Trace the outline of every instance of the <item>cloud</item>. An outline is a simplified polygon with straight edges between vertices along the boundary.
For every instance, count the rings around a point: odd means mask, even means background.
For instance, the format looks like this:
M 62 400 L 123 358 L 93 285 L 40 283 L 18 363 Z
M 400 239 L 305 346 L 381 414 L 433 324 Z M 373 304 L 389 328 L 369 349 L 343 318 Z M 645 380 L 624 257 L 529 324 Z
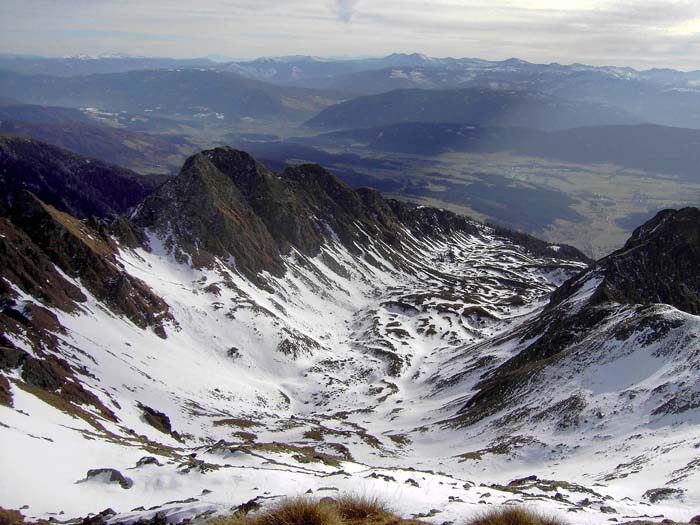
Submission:
M 335 10 L 340 20 L 346 23 L 350 22 L 354 13 L 356 6 L 359 0 L 335 0 Z

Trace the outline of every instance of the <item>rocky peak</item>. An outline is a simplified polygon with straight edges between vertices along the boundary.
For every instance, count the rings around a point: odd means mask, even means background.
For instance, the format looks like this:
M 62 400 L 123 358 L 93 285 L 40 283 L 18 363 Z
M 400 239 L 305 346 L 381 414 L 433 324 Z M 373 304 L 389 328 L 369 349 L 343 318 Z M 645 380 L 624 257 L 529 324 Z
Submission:
M 697 270 L 700 265 L 700 210 L 696 208 L 686 208 L 679 210 L 665 210 L 636 230 L 622 249 L 601 260 L 596 267 L 604 273 L 605 277 L 594 298 L 597 302 L 608 301 L 631 304 L 665 303 L 695 315 L 700 315 L 700 275 Z
M 669 235 L 677 239 L 690 239 L 696 241 L 700 232 L 699 228 L 700 224 L 700 209 L 693 207 L 688 207 L 678 210 L 670 209 L 662 210 L 653 218 L 635 230 L 630 238 L 624 246 L 624 250 L 633 249 L 652 240 Z
M 216 168 L 230 179 L 259 219 L 263 222 L 277 249 L 282 254 L 288 254 L 292 246 L 304 254 L 317 254 L 324 239 L 324 232 L 319 227 L 317 218 L 310 209 L 314 205 L 304 198 L 311 193 L 311 186 L 303 183 L 303 177 L 298 178 L 289 169 L 280 175 L 273 173 L 247 153 L 227 147 L 202 152 Z
M 404 227 L 409 227 L 422 235 L 432 233 L 420 225 L 425 219 L 426 212 L 411 210 L 399 203 L 390 203 L 372 190 L 353 190 L 320 166 L 307 164 L 288 168 L 279 174 L 273 173 L 248 154 L 228 147 L 223 147 L 202 152 L 189 158 L 178 176 L 170 180 L 145 200 L 132 218 L 138 225 L 157 232 L 181 259 L 197 266 L 211 265 L 216 257 L 224 261 L 233 260 L 237 269 L 260 284 L 259 275 L 263 270 L 278 276 L 284 271 L 282 257 L 293 249 L 307 256 L 316 256 L 327 239 L 335 238 L 353 253 L 360 253 L 361 247 L 377 239 L 400 249 L 402 240 L 408 240 Z M 444 225 L 467 227 L 467 219 L 450 220 Z M 445 216 L 455 217 L 447 212 L 439 212 Z
M 274 185 L 275 176 L 267 168 L 246 152 L 229 147 L 225 146 L 201 152 L 201 156 L 205 158 L 223 174 L 228 177 L 243 195 L 250 197 L 262 192 L 266 186 Z M 266 190 L 271 191 L 272 187 Z
M 344 204 L 353 203 L 356 209 L 359 204 L 360 200 L 354 191 L 321 166 L 314 164 L 304 164 L 285 169 L 281 176 L 286 180 L 290 182 L 299 188 L 304 190 L 309 193 L 317 195 L 324 195 L 330 198 L 338 204 Z
M 361 199 L 357 193 L 319 165 L 307 164 L 288 168 L 276 175 L 247 153 L 228 147 L 220 147 L 202 153 L 219 171 L 231 180 L 255 214 L 263 221 L 281 253 L 286 254 L 292 247 L 307 255 L 316 255 L 329 234 L 327 226 L 331 227 L 345 245 L 350 245 L 358 238 L 351 232 L 355 220 L 362 220 L 366 214 Z
M 477 229 L 472 221 L 443 210 L 415 207 L 385 199 L 376 191 L 369 189 L 353 190 L 319 165 L 306 164 L 288 168 L 278 174 L 272 172 L 246 152 L 227 147 L 220 147 L 195 154 L 187 160 L 180 173 L 149 196 L 132 217 L 136 224 L 156 232 L 177 257 L 198 267 L 211 266 L 216 258 L 222 261 L 233 261 L 238 270 L 258 284 L 263 284 L 260 274 L 265 271 L 278 276 L 284 272 L 283 256 L 295 250 L 304 255 L 317 256 L 325 242 L 334 238 L 352 253 L 359 254 L 370 242 L 381 241 L 394 249 L 386 256 L 397 258 L 397 254 L 410 250 L 414 237 L 442 235 L 460 231 L 473 234 Z M 575 260 L 586 259 L 577 251 L 566 257 Z
M 197 267 L 210 266 L 217 257 L 225 261 L 232 257 L 238 270 L 252 278 L 265 270 L 278 275 L 282 273 L 282 262 L 275 242 L 267 228 L 235 183 L 236 175 L 245 169 L 236 171 L 236 163 L 221 163 L 222 158 L 230 160 L 237 155 L 229 147 L 220 152 L 214 150 L 194 155 L 187 160 L 179 174 L 162 185 L 139 206 L 132 218 L 136 224 L 156 232 L 179 259 L 190 263 Z M 225 168 L 225 173 L 217 167 L 212 158 Z

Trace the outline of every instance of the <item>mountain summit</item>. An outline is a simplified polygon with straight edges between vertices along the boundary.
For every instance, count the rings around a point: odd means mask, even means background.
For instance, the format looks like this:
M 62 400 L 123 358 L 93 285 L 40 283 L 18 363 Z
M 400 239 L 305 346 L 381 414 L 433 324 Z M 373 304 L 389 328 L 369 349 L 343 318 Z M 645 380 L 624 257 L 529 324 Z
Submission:
M 700 211 L 696 208 L 686 208 L 679 210 L 664 210 L 653 219 L 636 230 L 624 247 L 602 260 L 597 267 L 606 277 L 596 295 L 597 300 L 634 304 L 665 303 L 691 314 L 700 315 L 700 276 L 697 271 L 700 264 Z

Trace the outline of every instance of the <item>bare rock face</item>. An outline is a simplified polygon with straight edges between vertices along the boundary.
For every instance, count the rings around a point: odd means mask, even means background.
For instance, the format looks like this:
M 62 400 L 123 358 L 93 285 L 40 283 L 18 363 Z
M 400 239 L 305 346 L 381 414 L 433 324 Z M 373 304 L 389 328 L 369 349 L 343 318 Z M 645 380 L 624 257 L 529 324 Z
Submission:
M 59 389 L 65 381 L 65 371 L 63 371 L 53 362 L 45 360 L 39 360 L 28 355 L 23 364 L 22 377 L 27 384 L 34 387 L 49 391 L 55 391 Z
M 153 230 L 161 234 L 175 255 L 197 267 L 211 266 L 216 256 L 226 261 L 231 256 L 240 272 L 252 277 L 266 269 L 274 275 L 280 275 L 282 271 L 282 262 L 274 241 L 268 230 L 230 178 L 219 170 L 205 154 L 198 154 L 188 159 L 178 175 L 145 200 L 133 219 L 136 224 Z M 253 162 L 246 169 L 255 170 L 260 168 Z
M 171 423 L 169 417 L 164 413 L 154 409 L 141 403 L 138 403 L 139 408 L 142 410 L 144 419 L 147 423 L 161 432 L 167 434 L 171 434 L 172 432 Z
M 81 525 L 105 525 L 109 519 L 116 515 L 116 513 L 113 509 L 109 508 L 104 510 L 98 514 L 88 516 L 83 519 Z
M 3 308 L 7 308 L 14 294 L 6 282 L 14 283 L 22 290 L 46 304 L 68 312 L 76 311 L 78 304 L 86 300 L 84 294 L 74 285 L 65 280 L 59 273 L 48 255 L 35 244 L 27 234 L 8 219 L 0 217 L 0 272 L 6 280 L 0 280 L 0 296 L 3 302 Z
M 700 210 L 696 208 L 686 208 L 679 210 L 665 210 L 635 231 L 624 247 L 599 262 L 597 266 L 605 273 L 605 279 L 595 298 L 599 302 L 609 301 L 632 304 L 662 303 L 671 305 L 683 311 L 696 315 L 700 314 L 700 274 L 697 270 L 700 265 Z
M 82 482 L 94 480 L 106 483 L 118 483 L 122 489 L 130 489 L 133 485 L 133 481 L 119 472 L 118 470 L 111 468 L 99 468 L 97 469 L 92 469 L 88 471 L 86 477 Z
M 165 413 L 143 404 L 139 402 L 137 405 L 141 409 L 145 422 L 157 430 L 163 433 L 171 436 L 177 440 L 182 441 L 180 434 L 172 429 L 170 418 Z
M 4 375 L 0 374 L 0 405 L 12 408 L 13 404 L 13 398 L 9 381 L 7 379 Z
M 670 499 L 681 498 L 684 494 L 686 489 L 665 487 L 661 488 L 650 489 L 645 492 L 642 497 L 647 500 L 652 504 Z
M 77 277 L 96 298 L 105 302 L 116 314 L 125 316 L 142 328 L 152 327 L 164 338 L 163 322 L 169 318 L 167 303 L 151 292 L 144 283 L 124 272 L 115 259 L 117 246 L 105 232 L 101 232 L 78 220 L 44 203 L 31 193 L 22 191 L 16 198 L 10 216 L 12 223 L 26 234 L 37 249 L 42 251 L 46 258 L 69 276 Z M 77 300 L 84 299 L 81 293 L 59 276 L 53 275 L 53 280 L 61 284 Z M 50 265 L 43 261 L 43 267 L 51 274 Z M 66 308 L 71 308 L 70 303 L 61 298 Z

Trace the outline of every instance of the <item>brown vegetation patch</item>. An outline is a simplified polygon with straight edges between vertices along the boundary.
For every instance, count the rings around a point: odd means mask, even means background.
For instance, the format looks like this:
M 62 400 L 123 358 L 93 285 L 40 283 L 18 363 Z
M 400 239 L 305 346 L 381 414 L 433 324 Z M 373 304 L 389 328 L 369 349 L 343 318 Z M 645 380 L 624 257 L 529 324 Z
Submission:
M 313 446 L 302 446 L 284 443 L 273 442 L 269 443 L 242 444 L 235 447 L 232 451 L 236 450 L 245 453 L 264 458 L 273 462 L 280 463 L 265 454 L 290 454 L 294 460 L 300 463 L 323 463 L 330 466 L 339 467 L 343 461 L 348 461 L 352 460 L 349 451 L 343 445 L 334 443 L 322 444 L 327 450 L 336 452 L 338 455 L 319 451 Z
M 256 434 L 251 432 L 239 431 L 240 432 L 235 432 L 234 431 L 233 436 L 243 441 L 249 442 L 253 442 L 257 439 L 257 435 Z
M 0 507 L 0 525 L 18 525 L 24 523 L 24 517 L 19 511 L 15 510 L 8 510 Z
M 13 398 L 9 382 L 4 375 L 0 374 L 0 405 L 12 408 L 13 406 Z
M 535 511 L 519 507 L 508 507 L 490 510 L 475 517 L 467 521 L 467 525 L 567 525 L 568 522 L 556 517 L 545 515 Z
M 262 426 L 262 424 L 248 419 L 238 418 L 228 418 L 226 419 L 218 420 L 213 422 L 213 426 L 233 426 L 241 428 L 248 428 Z
M 345 520 L 352 523 L 374 523 L 391 515 L 386 505 L 381 502 L 376 498 L 368 497 L 357 497 L 343 496 L 333 503 L 341 517 Z
M 385 505 L 373 498 L 342 497 L 338 499 L 324 498 L 319 501 L 305 498 L 295 498 L 285 500 L 267 509 L 257 512 L 257 505 L 244 509 L 244 512 L 237 512 L 232 516 L 216 518 L 207 525 L 425 525 L 425 522 L 402 519 L 389 511 Z
M 494 444 L 489 447 L 479 450 L 462 454 L 455 456 L 462 462 L 469 460 L 481 460 L 485 454 L 506 455 L 511 453 L 516 448 L 530 443 L 530 440 L 521 436 L 516 436 Z
M 324 439 L 324 433 L 320 430 L 310 430 L 305 432 L 304 431 L 303 438 L 305 439 L 317 441 L 323 441 Z
M 389 439 L 393 442 L 400 446 L 404 446 L 408 445 L 412 442 L 410 438 L 403 434 L 394 434 L 392 435 L 388 435 Z

